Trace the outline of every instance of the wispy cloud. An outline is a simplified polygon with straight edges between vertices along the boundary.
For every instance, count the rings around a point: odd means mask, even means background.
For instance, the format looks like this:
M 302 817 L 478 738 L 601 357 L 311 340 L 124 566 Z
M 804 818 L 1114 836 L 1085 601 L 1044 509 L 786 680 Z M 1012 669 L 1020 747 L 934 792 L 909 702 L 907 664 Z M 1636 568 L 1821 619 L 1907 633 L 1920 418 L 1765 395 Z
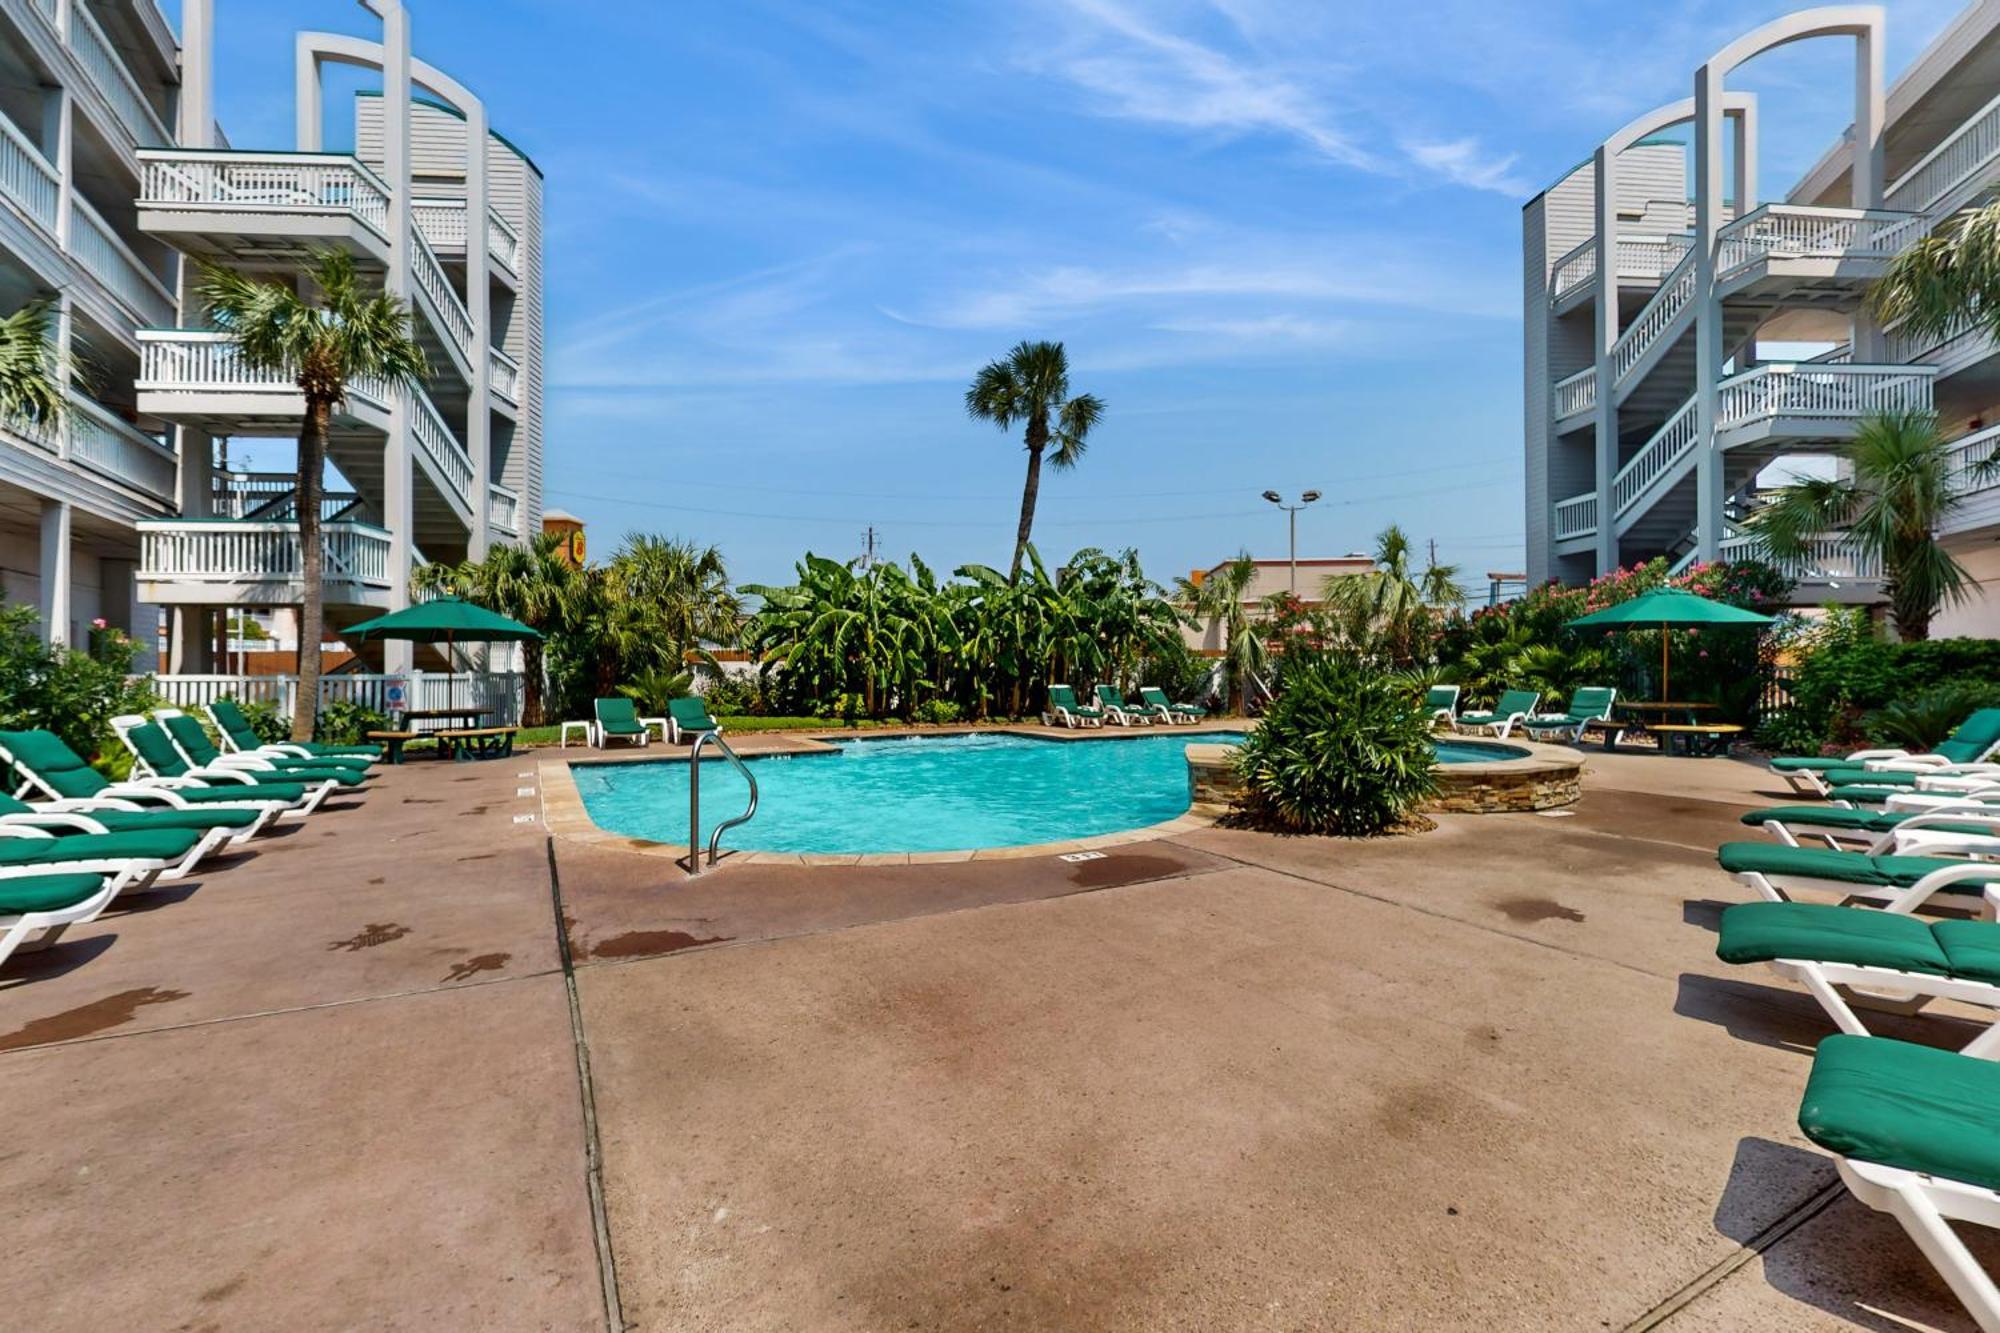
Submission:
M 1519 154 L 1509 153 L 1502 155 L 1489 153 L 1475 138 L 1466 137 L 1442 142 L 1406 142 L 1403 149 L 1418 164 L 1459 185 L 1515 196 L 1531 193 L 1533 187 L 1514 170 Z

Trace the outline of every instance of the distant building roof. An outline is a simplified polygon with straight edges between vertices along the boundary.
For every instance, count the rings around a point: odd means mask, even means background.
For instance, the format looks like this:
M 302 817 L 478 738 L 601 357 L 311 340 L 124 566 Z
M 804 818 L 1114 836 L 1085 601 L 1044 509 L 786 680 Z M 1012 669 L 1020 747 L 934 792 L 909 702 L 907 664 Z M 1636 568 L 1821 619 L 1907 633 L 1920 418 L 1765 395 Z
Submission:
M 583 521 L 579 517 L 559 508 L 544 508 L 543 513 L 544 522 L 552 521 L 582 524 Z

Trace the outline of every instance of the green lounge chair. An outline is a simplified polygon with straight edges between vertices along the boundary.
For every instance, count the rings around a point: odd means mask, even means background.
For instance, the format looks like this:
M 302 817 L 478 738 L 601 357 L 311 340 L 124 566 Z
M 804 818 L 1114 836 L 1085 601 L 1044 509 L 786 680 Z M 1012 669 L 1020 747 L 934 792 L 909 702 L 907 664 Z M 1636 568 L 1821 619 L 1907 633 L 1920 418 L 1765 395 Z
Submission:
M 1897 1012 L 1914 1012 L 1933 999 L 1950 998 L 1994 1011 L 1984 1031 L 1963 1049 L 1966 1054 L 1990 1058 L 2000 1052 L 2000 923 L 1964 920 L 1926 921 L 1911 915 L 1857 907 L 1795 902 L 1757 902 L 1732 905 L 1721 914 L 1717 958 L 1734 965 L 1767 964 L 1780 975 L 1805 985 L 1843 1033 L 1869 1035 L 1847 996 L 1855 992 L 1894 1006 Z
M 1883 805 L 1892 803 L 1902 808 L 1916 808 L 1921 805 L 2000 800 L 2000 782 L 1978 778 L 1921 778 L 1922 786 L 1893 785 L 1887 780 L 1904 776 L 1895 774 L 1869 773 L 1866 781 L 1843 781 L 1826 792 L 1828 802 L 1849 805 Z
M 1121 690 L 1113 685 L 1101 683 L 1095 687 L 1097 706 L 1104 715 L 1122 726 L 1151 725 L 1154 719 L 1150 711 L 1130 707 L 1124 701 Z
M 15 796 L 31 791 L 43 792 L 55 803 L 120 801 L 136 808 L 191 809 L 208 805 L 273 812 L 281 819 L 303 819 L 310 811 L 303 806 L 303 790 L 290 799 L 282 789 L 264 788 L 253 790 L 232 784 L 209 787 L 187 779 L 158 779 L 112 783 L 94 770 L 59 737 L 44 730 L 0 732 L 0 760 L 21 776 Z
M 1933 753 L 1917 754 L 1898 749 L 1862 750 L 1843 757 L 1785 756 L 1772 759 L 1770 767 L 1803 793 L 1825 795 L 1835 784 L 1870 781 L 1877 772 L 1900 772 L 1916 775 L 1966 774 L 1993 768 L 1986 763 L 2000 748 L 2000 707 L 1974 711 Z
M 382 747 L 370 745 L 347 745 L 312 742 L 289 742 L 267 743 L 261 740 L 235 700 L 225 698 L 208 705 L 206 709 L 227 749 L 233 752 L 284 754 L 303 759 L 352 758 L 364 759 L 372 765 L 383 757 Z
M 1140 687 L 1141 698 L 1146 707 L 1169 724 L 1177 722 L 1194 723 L 1206 717 L 1206 710 L 1198 705 L 1171 703 L 1163 690 L 1157 687 Z
M 1441 722 L 1448 726 L 1452 725 L 1456 719 L 1461 687 L 1454 684 L 1429 686 L 1422 707 L 1435 724 Z
M 1950 836 L 1991 837 L 2000 832 L 2000 808 L 1961 800 L 1926 810 L 1868 810 L 1829 804 L 1772 807 L 1744 813 L 1739 822 L 1763 829 L 1784 845 L 1801 846 L 1801 833 L 1839 851 L 1849 849 L 1843 844 L 1859 844 L 1858 849 L 1881 855 L 1891 850 L 1898 832 L 1911 833 L 1928 829 Z
M 1082 706 L 1076 699 L 1072 687 L 1066 684 L 1051 684 L 1048 688 L 1048 705 L 1050 712 L 1044 716 L 1043 723 L 1068 727 L 1101 726 L 1105 717 L 1099 708 Z
M 1534 715 L 1522 724 L 1524 730 L 1538 739 L 1567 737 L 1572 743 L 1580 743 L 1590 723 L 1610 719 L 1615 701 L 1616 689 L 1608 687 L 1581 687 L 1574 692 L 1564 713 Z M 1607 737 L 1607 749 L 1614 749 L 1622 735 L 1622 730 Z
M 35 933 L 44 932 L 38 944 L 42 946 L 54 943 L 68 926 L 93 919 L 112 903 L 120 888 L 111 877 L 93 873 L 35 874 L 0 878 L 0 966 Z
M 1533 715 L 1540 699 L 1540 692 L 1530 690 L 1509 690 L 1503 692 L 1495 708 L 1490 711 L 1462 713 L 1457 717 L 1455 725 L 1461 731 L 1483 731 L 1503 739 L 1508 736 L 1512 729 Z
M 663 740 L 669 731 L 666 719 L 640 719 L 632 699 L 624 697 L 597 698 L 594 702 L 594 721 L 591 734 L 593 747 L 606 748 L 615 740 L 644 747 L 651 739 L 651 726 L 659 725 Z
M 206 806 L 184 810 L 161 808 L 144 809 L 122 801 L 62 801 L 37 805 L 0 793 L 0 825 L 17 825 L 57 832 L 110 833 L 158 829 L 224 830 L 228 844 L 241 844 L 261 832 L 275 812 L 270 810 L 240 809 Z
M 668 700 L 667 736 L 672 743 L 679 743 L 684 739 L 691 745 L 694 738 L 704 733 L 720 733 L 723 729 L 722 724 L 710 715 L 703 700 L 695 695 Z
M 178 880 L 190 874 L 205 855 L 227 838 L 225 832 L 167 829 L 101 834 L 52 832 L 15 825 L 0 825 L 0 882 L 11 876 L 51 873 L 91 873 L 114 877 L 120 890 L 147 887 L 159 879 Z
M 1876 902 L 1893 912 L 1912 912 L 1938 894 L 1948 894 L 1955 907 L 1985 906 L 1981 895 L 1988 884 L 2000 883 L 2000 862 L 1957 859 L 1933 855 L 1879 854 L 1790 846 L 1767 842 L 1728 842 L 1717 849 L 1718 864 L 1768 901 L 1791 901 L 1790 892 L 1802 889 L 1830 892 L 1840 897 Z M 1967 840 L 1967 846 L 1988 853 L 2000 848 L 1992 838 Z M 1947 849 L 1931 845 L 1933 852 Z
M 341 787 L 356 787 L 367 780 L 367 767 L 332 761 L 275 760 L 264 756 L 239 753 L 227 756 L 217 748 L 199 722 L 190 715 L 174 710 L 156 711 L 155 720 L 166 732 L 171 742 L 192 771 L 199 772 L 211 769 L 234 769 L 284 782 L 311 783 L 331 780 Z
M 242 798 L 280 800 L 310 813 L 338 785 L 329 778 L 312 784 L 282 781 L 242 770 L 220 768 L 196 770 L 186 762 L 163 727 L 159 724 L 128 718 L 114 719 L 114 729 L 134 759 L 134 770 L 155 781 L 186 783 L 205 788 L 239 788 Z
M 1797 1119 L 1808 1139 L 1836 1154 L 1839 1176 L 1859 1202 L 1895 1217 L 1982 1329 L 2000 1329 L 2000 1289 L 1952 1227 L 1954 1220 L 1986 1227 L 2000 1226 L 2000 1062 L 1889 1039 L 1841 1034 L 1827 1038 L 1818 1046 Z

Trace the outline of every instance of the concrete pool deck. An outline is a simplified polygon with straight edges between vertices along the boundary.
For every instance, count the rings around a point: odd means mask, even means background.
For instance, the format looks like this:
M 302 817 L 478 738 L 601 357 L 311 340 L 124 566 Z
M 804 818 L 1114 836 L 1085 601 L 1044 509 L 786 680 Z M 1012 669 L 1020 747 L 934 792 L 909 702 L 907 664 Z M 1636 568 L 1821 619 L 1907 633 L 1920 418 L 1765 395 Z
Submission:
M 0 1077 L 10 1134 L 0 1158 L 0 1233 L 14 1243 L 8 1295 L 38 1328 L 606 1328 L 610 1301 L 633 1328 L 1106 1327 L 1508 1329 L 1965 1329 L 1971 1325 L 1897 1226 L 1848 1199 L 1793 1122 L 1812 1044 L 1832 1030 L 1802 989 L 1713 959 L 1715 914 L 1744 895 L 1711 857 L 1746 806 L 1786 799 L 1783 784 L 1748 763 L 1588 753 L 1584 800 L 1565 812 L 1440 817 L 1434 834 L 1361 843 L 1202 828 L 1071 864 L 1045 857 L 901 867 L 745 865 L 689 883 L 666 859 L 550 838 L 539 822 L 541 753 L 511 761 L 386 769 L 367 791 L 190 885 L 151 895 L 0 971 Z M 1884 1031 L 1943 1046 L 1965 1040 L 1963 1021 L 1930 1016 L 1885 1022 Z M 2000 1237 L 1972 1231 L 1975 1251 L 2000 1267 Z

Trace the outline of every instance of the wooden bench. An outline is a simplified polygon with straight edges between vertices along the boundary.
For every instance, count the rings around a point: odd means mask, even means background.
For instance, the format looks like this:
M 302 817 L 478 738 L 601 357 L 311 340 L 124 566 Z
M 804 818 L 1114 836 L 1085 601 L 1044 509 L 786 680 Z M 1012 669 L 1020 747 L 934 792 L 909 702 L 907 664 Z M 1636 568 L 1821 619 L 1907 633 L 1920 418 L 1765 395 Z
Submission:
M 392 764 L 401 764 L 403 760 L 403 747 L 406 742 L 418 738 L 422 733 L 409 730 L 372 730 L 365 733 L 367 741 L 384 745 L 386 760 Z
M 511 755 L 515 736 L 520 728 L 512 726 L 442 729 L 432 733 L 437 739 L 442 756 L 458 761 L 507 757 Z
M 1583 724 L 1581 740 L 1585 740 L 1594 735 L 1602 735 L 1604 747 L 1607 752 L 1615 752 L 1618 741 L 1622 739 L 1627 731 L 1633 728 L 1631 723 L 1617 718 L 1594 718 Z
M 1674 739 L 1680 738 L 1685 753 L 1689 756 L 1727 754 L 1730 746 L 1746 729 L 1741 725 L 1722 723 L 1698 723 L 1680 724 L 1661 723 L 1648 725 L 1645 730 L 1657 738 L 1661 754 L 1672 754 Z

